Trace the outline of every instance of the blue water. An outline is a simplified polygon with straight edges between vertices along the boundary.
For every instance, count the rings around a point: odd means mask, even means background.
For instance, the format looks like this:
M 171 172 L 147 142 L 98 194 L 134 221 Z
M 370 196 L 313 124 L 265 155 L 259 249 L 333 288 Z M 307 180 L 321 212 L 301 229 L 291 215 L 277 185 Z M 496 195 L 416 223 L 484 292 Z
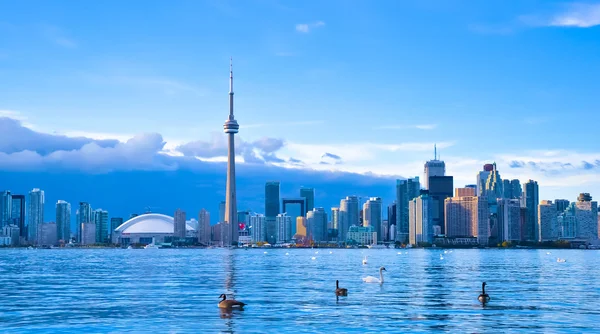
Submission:
M 215 249 L 95 250 L 73 249 L 38 250 L 0 250 L 0 333 L 218 333 L 293 332 L 297 333 L 336 332 L 436 332 L 463 333 L 534 332 L 544 333 L 575 332 L 598 332 L 600 320 L 600 252 L 580 250 L 541 250 L 455 250 L 440 257 L 443 250 L 406 250 L 266 249 L 234 250 Z M 244 311 L 222 312 L 217 306 L 220 293 L 227 293 L 248 304 Z M 361 278 L 369 275 L 378 276 L 378 266 L 386 266 L 383 285 L 363 283 Z M 477 301 L 482 281 L 486 281 L 491 302 L 483 308 Z M 335 279 L 350 292 L 348 297 L 335 298 Z M 363 255 L 368 255 L 368 265 L 362 265 Z M 565 264 L 556 262 L 557 257 L 566 258 Z

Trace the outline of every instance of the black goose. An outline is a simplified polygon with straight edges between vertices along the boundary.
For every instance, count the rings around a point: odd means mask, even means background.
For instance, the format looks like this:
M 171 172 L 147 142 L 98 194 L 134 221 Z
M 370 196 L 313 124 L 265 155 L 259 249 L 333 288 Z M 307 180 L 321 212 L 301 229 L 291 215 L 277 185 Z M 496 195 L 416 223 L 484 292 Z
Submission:
M 218 297 L 223 299 L 218 304 L 219 309 L 220 308 L 228 309 L 237 308 L 241 308 L 246 305 L 245 303 L 234 300 L 227 300 L 225 294 L 222 294 Z
M 336 287 L 335 294 L 338 296 L 347 296 L 348 290 L 345 288 L 340 288 L 339 285 L 339 280 L 336 280 Z
M 478 300 L 482 303 L 486 303 L 490 301 L 490 297 L 489 296 L 485 291 L 485 287 L 487 283 L 485 282 L 483 282 L 482 285 L 482 293 L 478 296 Z

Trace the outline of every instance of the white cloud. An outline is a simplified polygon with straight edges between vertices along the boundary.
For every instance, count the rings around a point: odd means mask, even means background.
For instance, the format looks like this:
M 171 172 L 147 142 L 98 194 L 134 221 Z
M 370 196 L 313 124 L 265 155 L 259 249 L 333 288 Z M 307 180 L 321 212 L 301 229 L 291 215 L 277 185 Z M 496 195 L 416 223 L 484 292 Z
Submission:
M 431 130 L 435 129 L 439 125 L 435 124 L 426 124 L 408 125 L 404 124 L 406 125 L 393 125 L 379 126 L 374 128 L 377 129 L 411 129 L 411 128 L 415 129 L 424 130 Z
M 316 21 L 318 22 L 310 23 L 305 23 L 297 24 L 296 27 L 296 31 L 302 33 L 307 33 L 311 30 L 318 27 L 324 26 L 326 24 L 322 21 Z
M 564 12 L 556 15 L 552 17 L 548 25 L 555 26 L 587 28 L 600 25 L 600 4 L 593 4 L 575 3 L 568 5 L 568 9 Z
M 326 122 L 323 120 L 316 120 L 314 121 L 303 121 L 293 122 L 271 123 L 262 123 L 250 124 L 242 125 L 239 127 L 245 129 L 249 128 L 270 127 L 285 127 L 294 126 L 315 125 L 323 124 Z

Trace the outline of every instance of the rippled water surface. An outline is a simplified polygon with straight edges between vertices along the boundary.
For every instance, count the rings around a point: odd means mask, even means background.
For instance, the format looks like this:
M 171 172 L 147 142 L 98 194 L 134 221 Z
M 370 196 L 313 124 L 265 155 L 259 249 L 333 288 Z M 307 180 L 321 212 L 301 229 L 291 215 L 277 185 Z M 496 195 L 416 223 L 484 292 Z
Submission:
M 0 332 L 5 333 L 97 333 L 152 332 L 157 333 L 228 332 L 233 333 L 274 332 L 432 332 L 439 331 L 455 333 L 506 332 L 597 332 L 600 325 L 600 251 L 575 250 L 515 250 L 447 250 L 406 250 L 266 249 L 235 250 L 213 249 L 95 250 L 73 249 L 38 250 L 0 250 Z M 222 292 L 248 304 L 244 311 L 221 312 L 217 305 Z M 385 266 L 384 284 L 366 284 L 361 278 L 369 275 L 378 276 L 379 266 Z M 491 302 L 483 308 L 477 301 L 482 281 L 486 281 Z M 348 297 L 335 298 L 335 279 L 350 292 Z M 364 255 L 368 255 L 368 265 L 361 264 Z M 556 257 L 565 258 L 568 262 L 558 263 Z

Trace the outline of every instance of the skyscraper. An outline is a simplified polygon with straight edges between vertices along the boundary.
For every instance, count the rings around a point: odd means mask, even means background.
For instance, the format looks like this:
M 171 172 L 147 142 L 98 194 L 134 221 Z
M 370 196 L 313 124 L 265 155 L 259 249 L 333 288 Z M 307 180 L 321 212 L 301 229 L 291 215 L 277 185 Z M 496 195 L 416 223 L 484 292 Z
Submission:
M 575 212 L 577 224 L 577 237 L 582 239 L 593 240 L 598 240 L 598 205 L 596 201 L 592 201 L 592 196 L 588 193 L 580 193 L 575 204 L 576 208 Z
M 235 149 L 234 136 L 239 130 L 239 126 L 234 117 L 234 110 L 233 103 L 234 99 L 232 62 L 230 59 L 230 80 L 229 103 L 229 115 L 228 119 L 224 124 L 224 131 L 228 136 L 228 157 L 227 170 L 226 199 L 226 204 L 224 221 L 226 228 L 226 233 L 224 233 L 224 240 L 223 244 L 228 246 L 230 245 L 237 244 L 238 238 L 237 205 L 236 192 L 235 169 Z
M 284 213 L 276 215 L 277 233 L 277 243 L 287 243 L 291 241 L 293 235 L 291 234 L 292 228 L 291 229 L 292 221 L 292 217 Z
M 439 226 L 441 233 L 444 234 L 445 232 L 445 216 L 444 212 L 445 208 L 444 202 L 446 198 L 452 197 L 454 188 L 453 185 L 453 176 L 432 176 L 429 180 L 429 196 L 432 198 L 434 207 L 433 214 L 433 224 L 435 230 L 435 226 Z
M 410 200 L 409 205 L 409 243 L 413 245 L 418 245 L 421 243 L 432 243 L 433 239 L 433 200 L 428 194 L 424 194 Z
M 254 243 L 266 241 L 265 220 L 265 216 L 261 214 L 250 215 L 250 220 L 252 240 Z
M 12 213 L 11 217 L 12 217 L 13 224 L 19 226 L 20 236 L 24 241 L 27 237 L 27 228 L 25 223 L 26 203 L 24 195 L 12 195 Z
M 110 242 L 114 243 L 118 243 L 118 240 L 113 240 L 113 234 L 116 228 L 123 224 L 124 221 L 123 218 L 119 217 L 112 217 L 110 220 L 109 234 L 109 238 Z
M 477 196 L 476 195 L 476 189 L 471 187 L 467 187 L 463 188 L 455 188 L 455 193 L 454 197 Z
M 339 231 L 339 207 L 332 207 L 331 210 L 331 228 Z
M 77 240 L 82 243 L 82 232 L 81 230 L 84 223 L 94 223 L 94 220 L 92 206 L 87 202 L 79 202 L 79 207 L 76 214 L 77 216 Z M 87 231 L 88 235 L 86 236 L 89 243 L 90 237 L 89 233 L 90 233 L 91 226 L 87 226 Z
M 35 188 L 29 192 L 28 210 L 28 239 L 30 243 L 38 244 L 40 240 L 38 239 L 39 225 L 43 223 L 44 219 L 44 204 L 45 200 L 44 195 L 44 191 L 37 188 Z
M 62 240 L 66 243 L 68 243 L 70 239 L 71 235 L 71 204 L 63 200 L 59 200 L 56 204 L 56 220 L 57 236 L 58 240 Z
M 266 235 L 267 243 L 275 244 L 277 239 L 276 232 L 277 234 L 276 218 L 280 211 L 280 181 L 270 181 L 265 183 L 265 213 Z
M 557 216 L 558 215 L 563 212 L 569 207 L 570 201 L 565 199 L 557 199 L 554 201 L 556 208 L 557 212 Z
M 556 240 L 558 236 L 557 229 L 557 213 L 555 204 L 547 200 L 543 200 L 538 206 L 538 221 L 540 233 L 540 241 L 551 241 Z
M 426 162 L 424 166 L 424 178 L 425 176 L 424 185 L 424 189 L 429 189 L 429 178 L 433 176 L 445 176 L 445 162 L 438 159 L 436 146 L 434 144 L 434 159 Z
M 526 227 L 525 241 L 534 241 L 536 242 L 540 240 L 540 234 L 538 222 L 538 215 L 539 193 L 538 182 L 531 180 L 524 184 L 523 201 L 523 206 L 527 208 Z
M 503 183 L 500 175 L 496 167 L 495 161 L 492 165 L 493 167 L 489 174 L 485 184 L 485 190 L 488 200 L 502 198 L 504 195 L 503 187 Z
M 226 203 L 225 201 L 221 201 L 219 205 L 219 221 L 217 222 L 224 222 L 225 218 L 225 213 Z
M 477 181 L 477 196 L 485 196 L 486 194 L 486 183 L 490 173 L 492 172 L 493 168 L 494 168 L 492 164 L 485 164 L 482 171 L 478 172 Z
M 300 197 L 301 197 L 305 198 L 306 204 L 305 208 L 307 212 L 303 212 L 303 216 L 304 215 L 308 212 L 313 210 L 314 206 L 314 199 L 315 195 L 314 188 L 306 188 L 302 187 L 300 190 Z
M 382 201 L 380 197 L 372 197 L 364 203 L 363 208 L 363 227 L 373 226 L 377 235 L 377 241 L 383 241 L 382 216 Z
M 324 242 L 328 241 L 327 224 L 327 214 L 321 206 L 320 208 L 315 208 L 311 211 L 307 213 L 307 231 L 309 239 L 310 239 L 316 243 L 320 242 Z
M 208 245 L 210 241 L 210 237 L 211 233 L 210 228 L 210 213 L 204 208 L 200 210 L 198 218 L 198 242 L 201 244 Z
M 295 221 L 297 217 L 306 215 L 306 199 L 302 197 L 296 198 L 282 198 L 282 213 L 287 213 L 291 217 L 293 222 Z M 292 223 L 292 235 L 296 234 L 296 228 L 295 223 Z
M 12 213 L 12 197 L 11 192 L 7 190 L 0 193 L 0 228 L 12 224 L 12 219 L 11 221 Z
M 359 207 L 358 200 L 357 196 L 347 196 L 346 198 L 341 200 L 339 210 L 340 217 L 338 239 L 344 241 L 346 240 L 346 235 L 350 226 L 358 226 L 359 222 Z
M 419 177 L 402 180 L 396 180 L 396 231 L 397 235 L 396 240 L 402 243 L 408 242 L 409 225 L 409 216 L 408 205 L 409 201 L 416 197 L 418 197 L 420 193 L 420 184 Z M 426 169 L 426 175 L 427 173 L 427 167 Z
M 503 188 L 504 198 L 513 199 L 520 199 L 522 194 L 522 190 L 519 179 L 507 180 L 509 179 L 504 179 L 503 182 Z
M 521 209 L 520 200 L 504 198 L 498 201 L 497 218 L 498 220 L 497 229 L 498 242 L 501 243 L 505 241 L 515 242 L 521 240 Z
M 95 237 L 96 243 L 106 243 L 108 239 L 108 211 L 102 210 L 103 209 L 98 209 L 93 212 L 94 223 L 96 228 L 96 233 Z
M 186 213 L 180 209 L 177 209 L 174 214 L 174 237 L 179 238 L 185 238 L 186 234 Z
M 397 219 L 397 204 L 395 199 L 393 203 L 389 204 L 387 208 L 387 218 L 389 226 L 389 234 L 388 236 L 389 240 L 394 240 L 396 239 L 396 235 L 391 235 L 392 225 L 395 233 L 396 229 Z
M 467 196 L 463 197 L 446 198 L 445 202 L 446 230 L 446 236 L 451 237 L 477 237 L 477 240 L 480 245 L 487 245 L 489 240 L 489 211 L 488 202 L 486 197 L 477 197 Z

